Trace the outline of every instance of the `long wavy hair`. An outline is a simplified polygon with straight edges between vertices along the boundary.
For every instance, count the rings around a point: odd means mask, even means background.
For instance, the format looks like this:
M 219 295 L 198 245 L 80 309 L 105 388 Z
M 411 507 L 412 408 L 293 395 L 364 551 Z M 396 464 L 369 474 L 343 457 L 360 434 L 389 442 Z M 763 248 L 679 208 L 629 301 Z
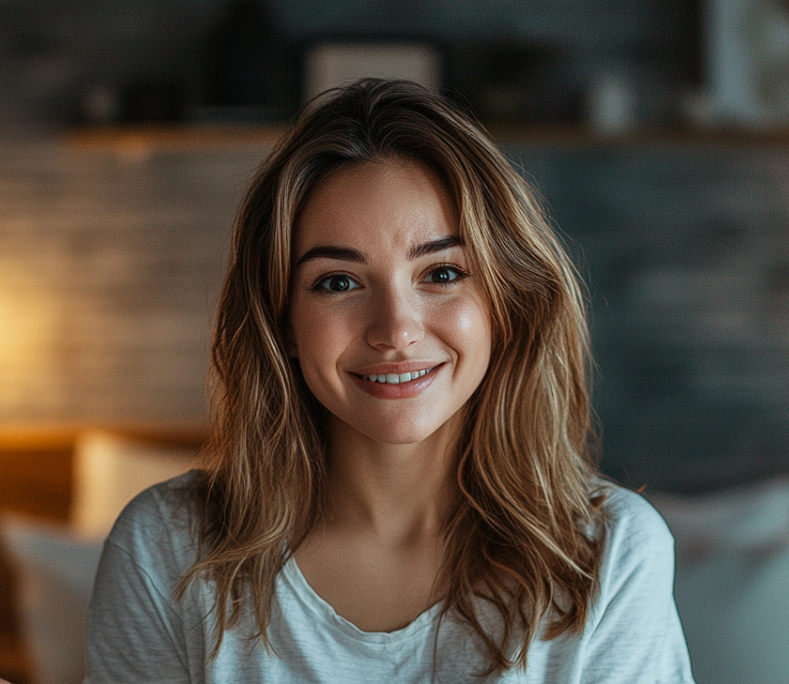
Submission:
M 545 621 L 544 639 L 582 631 L 597 588 L 602 541 L 598 533 L 602 502 L 590 453 L 589 358 L 584 300 L 576 273 L 532 191 L 470 116 L 439 96 L 409 82 L 367 79 L 331 92 L 309 106 L 259 169 L 243 202 L 235 224 L 231 260 L 221 296 L 213 344 L 213 401 L 212 432 L 202 487 L 207 505 L 201 538 L 206 552 L 182 579 L 180 593 L 197 575 L 212 582 L 215 596 L 217 654 L 225 631 L 239 623 L 242 605 L 253 604 L 257 634 L 266 643 L 277 577 L 290 554 L 320 518 L 325 492 L 325 427 L 321 411 L 288 351 L 293 229 L 311 191 L 338 168 L 393 159 L 420 164 L 437 175 L 454 203 L 459 234 L 490 303 L 493 337 L 490 368 L 469 403 L 456 457 L 457 506 L 445 527 L 443 616 L 451 614 L 467 622 L 487 650 L 491 672 L 526 664 L 529 644 Z M 500 613 L 502 628 L 489 635 L 479 618 L 481 601 Z

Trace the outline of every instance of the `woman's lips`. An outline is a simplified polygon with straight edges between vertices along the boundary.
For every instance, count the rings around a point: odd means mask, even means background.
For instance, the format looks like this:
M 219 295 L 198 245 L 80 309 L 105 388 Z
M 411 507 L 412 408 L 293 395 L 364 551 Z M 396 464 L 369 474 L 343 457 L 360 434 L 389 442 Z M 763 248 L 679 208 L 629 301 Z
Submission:
M 400 373 L 377 373 L 351 374 L 358 386 L 367 393 L 377 398 L 395 399 L 410 398 L 418 395 L 431 384 L 444 364 L 440 364 L 431 367 L 411 370 Z

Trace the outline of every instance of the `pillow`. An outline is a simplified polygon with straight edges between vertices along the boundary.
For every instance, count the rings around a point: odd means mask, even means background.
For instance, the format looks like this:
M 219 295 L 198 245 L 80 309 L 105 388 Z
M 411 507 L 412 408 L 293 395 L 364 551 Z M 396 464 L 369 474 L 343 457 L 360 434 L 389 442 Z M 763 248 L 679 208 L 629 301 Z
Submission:
M 89 431 L 78 436 L 74 458 L 74 488 L 70 526 L 7 514 L 0 521 L 0 536 L 16 569 L 19 612 L 23 633 L 33 665 L 36 684 L 77 684 L 84 678 L 84 647 L 85 615 L 104 538 L 123 507 L 138 493 L 150 485 L 186 472 L 196 462 L 196 449 L 173 448 L 103 431 Z
M 148 486 L 184 473 L 195 465 L 197 449 L 173 448 L 103 431 L 87 431 L 78 437 L 75 448 L 74 463 L 74 488 L 71 518 L 75 531 L 82 535 L 97 538 L 105 537 L 124 506 L 137 494 Z
M 84 636 L 86 611 L 102 545 L 100 541 L 79 536 L 62 525 L 6 514 L 0 520 L 0 538 L 15 569 L 18 608 L 23 636 L 33 665 L 36 684 L 79 684 L 84 676 Z
M 685 630 L 697 684 L 785 684 L 789 665 L 789 479 L 777 478 L 756 485 L 700 496 L 648 495 L 649 499 L 662 514 L 674 534 L 677 545 L 675 596 Z

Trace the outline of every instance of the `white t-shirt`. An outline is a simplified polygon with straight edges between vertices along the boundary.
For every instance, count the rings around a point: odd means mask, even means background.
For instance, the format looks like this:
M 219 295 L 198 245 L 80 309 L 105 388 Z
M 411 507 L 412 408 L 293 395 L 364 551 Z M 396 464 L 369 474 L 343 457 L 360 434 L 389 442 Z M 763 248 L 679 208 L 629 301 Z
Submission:
M 450 618 L 438 623 L 439 605 L 433 606 L 405 628 L 392 632 L 363 632 L 338 614 L 310 588 L 293 559 L 287 563 L 276 584 L 276 610 L 268 632 L 275 654 L 248 636 L 255 623 L 247 613 L 238 627 L 226 632 L 219 655 L 210 661 L 213 619 L 210 583 L 194 581 L 178 603 L 172 593 L 182 575 L 196 561 L 197 518 L 189 489 L 191 474 L 146 489 L 120 515 L 104 547 L 88 614 L 88 651 L 86 684 L 156 683 L 239 684 L 329 683 L 334 684 L 408 684 L 484 682 L 531 684 L 693 684 L 689 658 L 673 597 L 673 540 L 662 518 L 639 495 L 612 486 L 605 506 L 610 519 L 601 574 L 600 595 L 593 605 L 582 636 L 562 636 L 547 642 L 537 638 L 529 647 L 527 670 L 511 669 L 502 676 L 481 679 L 477 675 L 486 665 L 477 641 L 466 626 Z

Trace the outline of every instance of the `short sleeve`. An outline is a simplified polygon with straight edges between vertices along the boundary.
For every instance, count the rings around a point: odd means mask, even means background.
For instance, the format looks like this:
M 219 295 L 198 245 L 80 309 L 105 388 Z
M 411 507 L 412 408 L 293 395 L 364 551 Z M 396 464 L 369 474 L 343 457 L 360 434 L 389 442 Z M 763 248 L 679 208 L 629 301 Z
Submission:
M 173 549 L 172 521 L 163 518 L 157 490 L 148 490 L 138 497 L 123 511 L 104 546 L 88 610 L 87 629 L 87 673 L 85 684 L 113 684 L 136 683 L 178 684 L 191 682 L 183 613 L 173 597 L 173 592 L 182 572 Z
M 587 629 L 582 682 L 586 684 L 693 684 L 688 652 L 673 594 L 674 558 L 674 543 L 670 532 L 659 514 L 641 497 L 625 490 L 614 490 L 611 496 L 610 509 L 611 521 L 606 541 L 606 553 L 601 575 L 600 594 Z

